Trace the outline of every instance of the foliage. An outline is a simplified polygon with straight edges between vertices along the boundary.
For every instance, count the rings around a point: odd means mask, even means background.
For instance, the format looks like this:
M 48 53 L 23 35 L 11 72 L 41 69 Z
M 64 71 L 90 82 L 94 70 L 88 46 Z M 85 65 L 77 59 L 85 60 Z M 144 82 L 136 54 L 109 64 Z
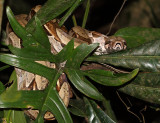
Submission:
M 98 46 L 98 44 L 91 44 L 89 45 L 83 44 L 74 49 L 74 40 L 72 40 L 64 47 L 62 51 L 55 55 L 50 52 L 50 44 L 47 35 L 43 29 L 42 25 L 60 15 L 68 9 L 60 23 L 61 26 L 81 2 L 81 0 L 48 0 L 45 4 L 29 22 L 25 28 L 18 23 L 9 7 L 6 10 L 9 21 L 14 31 L 23 41 L 23 49 L 16 48 L 10 45 L 8 46 L 12 54 L 1 54 L 1 61 L 9 65 L 1 67 L 0 70 L 7 68 L 11 65 L 44 77 L 49 80 L 49 86 L 43 91 L 38 90 L 34 91 L 17 91 L 17 81 L 15 71 L 13 72 L 9 81 L 14 83 L 9 88 L 5 89 L 4 85 L 0 82 L 0 108 L 10 109 L 8 110 L 4 110 L 4 116 L 7 121 L 17 122 L 17 116 L 22 118 L 19 120 L 25 121 L 25 117 L 21 109 L 26 109 L 30 108 L 39 110 L 40 112 L 35 122 L 44 122 L 43 118 L 46 111 L 49 111 L 53 113 L 57 121 L 61 123 L 71 123 L 73 122 L 71 117 L 69 111 L 75 115 L 87 118 L 89 122 L 115 123 L 113 113 L 107 114 L 95 103 L 102 102 L 106 102 L 108 101 L 93 83 L 94 82 L 98 83 L 104 86 L 118 86 L 120 91 L 121 91 L 135 97 L 152 103 L 159 104 L 159 99 L 160 95 L 159 90 L 159 59 L 160 61 L 159 52 L 160 43 L 159 38 L 159 29 L 150 28 L 130 27 L 119 30 L 115 35 L 125 38 L 127 42 L 128 50 L 111 54 L 98 56 L 92 55 L 94 51 Z M 58 94 L 56 88 L 56 84 L 59 77 L 62 73 L 66 73 L 68 78 L 75 88 L 82 93 L 83 99 L 76 98 L 76 99 L 70 101 L 70 108 L 67 109 Z M 81 70 L 80 68 L 84 61 L 104 63 L 132 70 L 131 72 L 127 73 L 115 74 L 111 71 L 101 70 L 103 69 Z M 66 61 L 64 68 L 49 68 L 34 61 L 43 61 L 53 62 L 60 65 L 62 62 Z M 84 27 L 89 8 L 89 2 L 88 2 L 83 24 Z M 111 110 L 107 105 L 107 110 Z M 93 101 L 92 99 L 96 100 L 97 102 Z M 130 84 L 126 83 L 130 81 Z

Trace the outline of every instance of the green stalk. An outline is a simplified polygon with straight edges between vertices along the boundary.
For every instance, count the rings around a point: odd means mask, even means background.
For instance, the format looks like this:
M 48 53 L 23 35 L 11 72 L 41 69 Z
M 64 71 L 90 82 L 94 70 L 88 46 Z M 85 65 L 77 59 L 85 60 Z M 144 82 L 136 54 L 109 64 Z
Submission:
M 87 3 L 85 12 L 82 25 L 82 28 L 85 28 L 88 16 L 90 7 L 90 0 L 88 0 Z
M 77 26 L 77 22 L 74 14 L 72 17 L 72 18 L 74 26 L 74 27 Z
M 59 23 L 59 26 L 62 26 L 64 23 L 72 13 L 81 3 L 83 0 L 77 0 L 73 5 L 67 12 L 63 17 Z

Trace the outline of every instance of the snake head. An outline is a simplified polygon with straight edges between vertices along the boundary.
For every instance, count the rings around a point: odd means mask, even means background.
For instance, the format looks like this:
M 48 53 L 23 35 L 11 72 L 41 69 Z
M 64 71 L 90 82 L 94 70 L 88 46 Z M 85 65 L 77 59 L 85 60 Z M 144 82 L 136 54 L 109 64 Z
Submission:
M 125 50 L 127 47 L 126 42 L 122 37 L 110 36 L 109 36 L 105 43 L 106 52 L 107 50 L 108 52 L 109 53 L 118 51 Z

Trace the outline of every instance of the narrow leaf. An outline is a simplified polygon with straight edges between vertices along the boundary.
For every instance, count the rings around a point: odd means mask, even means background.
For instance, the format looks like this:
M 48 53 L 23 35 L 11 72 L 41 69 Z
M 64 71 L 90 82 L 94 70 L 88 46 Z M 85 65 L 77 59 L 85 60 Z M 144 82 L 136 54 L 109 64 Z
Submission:
M 115 123 L 101 108 L 92 100 L 90 100 L 86 98 L 84 98 L 84 101 L 86 105 L 86 110 L 88 121 L 90 123 Z
M 68 67 L 72 66 L 72 68 L 74 68 L 79 69 L 81 64 L 86 57 L 94 50 L 95 50 L 95 48 L 99 45 L 97 44 L 93 44 L 89 45 L 85 44 L 82 44 L 76 48 L 68 61 L 67 60 L 66 67 Z
M 65 71 L 69 79 L 72 83 L 79 91 L 87 96 L 97 100 L 103 100 L 104 98 L 101 94 L 96 88 L 96 87 L 93 86 L 88 80 L 84 78 L 82 72 L 79 70 L 68 69 Z
M 40 64 L 28 59 L 20 57 L 14 55 L 6 54 L 2 54 L 1 57 L 1 61 L 7 64 L 23 69 L 29 72 L 31 72 L 37 74 L 46 78 L 50 81 L 52 81 L 53 77 L 57 71 L 55 69 L 49 68 L 45 66 Z
M 106 86 L 119 86 L 126 83 L 127 82 L 134 78 L 137 74 L 139 70 L 140 69 L 136 69 L 131 72 L 132 73 L 126 74 L 121 74 L 120 76 L 111 74 L 112 73 L 111 71 L 99 70 L 91 70 L 85 71 L 85 73 L 84 74 L 96 82 Z
M 2 67 L 0 67 L 0 71 L 2 71 L 10 67 L 10 65 L 6 65 Z
M 31 48 L 33 47 L 28 48 L 24 48 L 20 49 L 12 46 L 10 45 L 8 46 L 10 50 L 14 55 L 30 59 L 36 61 L 45 61 L 43 60 L 53 62 L 57 61 L 55 60 L 55 56 L 50 52 L 47 52 L 43 50 L 37 50 L 37 48 Z
M 73 107 L 69 107 L 68 110 L 73 114 L 77 116 L 86 117 L 86 115 L 85 104 L 83 100 L 79 99 L 71 99 L 69 105 Z
M 51 48 L 49 40 L 45 31 L 44 30 L 40 21 L 37 17 L 35 17 L 36 27 L 34 32 L 33 35 L 37 41 L 49 51 L 51 51 Z
M 43 25 L 47 22 L 55 18 L 61 14 L 65 11 L 70 7 L 71 7 L 76 0 L 48 0 L 44 5 L 37 13 L 35 16 L 39 19 L 42 25 Z M 35 28 L 35 23 L 34 19 L 35 21 L 34 16 L 29 22 L 26 27 L 26 30 L 30 31 L 28 32 L 33 32 Z
M 75 2 L 67 12 L 63 17 L 59 24 L 59 26 L 62 26 L 64 23 L 72 13 L 81 3 L 83 0 L 76 0 Z
M 90 0 L 87 0 L 87 3 L 85 12 L 82 25 L 82 28 L 85 28 L 88 16 L 90 7 Z
M 72 53 L 73 53 L 74 47 L 74 41 L 72 40 L 56 55 L 56 61 L 54 62 L 59 63 L 60 63 L 65 61 L 70 58 Z

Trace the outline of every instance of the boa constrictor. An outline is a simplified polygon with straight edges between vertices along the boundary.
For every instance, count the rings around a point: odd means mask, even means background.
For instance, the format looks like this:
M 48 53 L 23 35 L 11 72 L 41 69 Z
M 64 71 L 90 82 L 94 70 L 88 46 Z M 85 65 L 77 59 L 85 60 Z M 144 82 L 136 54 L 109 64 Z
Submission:
M 51 45 L 51 51 L 54 55 L 61 51 L 66 44 L 72 39 L 74 38 L 74 49 L 78 46 L 83 43 L 89 44 L 94 43 L 99 43 L 99 47 L 96 49 L 95 54 L 98 55 L 105 54 L 126 49 L 126 43 L 124 39 L 120 37 L 111 36 L 107 36 L 97 32 L 93 31 L 89 31 L 78 26 L 74 27 L 68 32 L 66 28 L 64 26 L 60 27 L 58 25 L 58 20 L 55 19 L 48 22 L 44 25 L 44 27 L 48 35 L 49 40 Z M 31 73 L 18 68 L 15 68 L 17 76 L 18 90 L 44 90 L 47 86 L 49 81 L 45 78 Z M 59 92 L 59 94 L 63 101 L 66 106 L 68 106 L 69 102 L 69 100 L 72 96 L 72 94 L 70 86 L 67 81 L 65 74 L 62 74 L 57 83 L 57 89 Z M 8 24 L 6 30 L 8 37 L 6 41 L 7 44 L 11 44 L 15 47 L 20 48 L 22 48 L 22 42 L 20 38 L 16 35 Z M 28 22 L 42 6 L 38 5 L 32 9 L 29 14 L 29 15 L 22 14 L 16 16 L 17 21 L 24 27 Z M 38 112 L 37 110 L 27 110 L 26 113 L 34 120 L 37 116 Z M 55 64 L 47 61 L 35 61 L 37 62 L 51 68 L 56 68 Z M 55 117 L 49 112 L 45 114 L 44 118 L 47 119 L 52 119 Z

